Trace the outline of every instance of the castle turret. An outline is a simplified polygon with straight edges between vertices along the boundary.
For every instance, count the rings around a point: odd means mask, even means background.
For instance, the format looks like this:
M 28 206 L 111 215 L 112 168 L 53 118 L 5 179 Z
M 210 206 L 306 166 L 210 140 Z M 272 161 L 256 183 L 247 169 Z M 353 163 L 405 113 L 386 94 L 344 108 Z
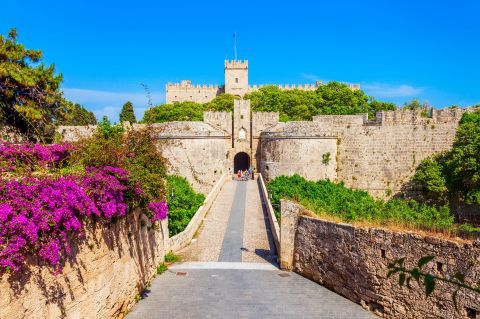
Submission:
M 248 84 L 248 60 L 234 60 L 230 61 L 225 59 L 225 93 L 235 95 L 241 97 L 248 92 L 249 87 Z

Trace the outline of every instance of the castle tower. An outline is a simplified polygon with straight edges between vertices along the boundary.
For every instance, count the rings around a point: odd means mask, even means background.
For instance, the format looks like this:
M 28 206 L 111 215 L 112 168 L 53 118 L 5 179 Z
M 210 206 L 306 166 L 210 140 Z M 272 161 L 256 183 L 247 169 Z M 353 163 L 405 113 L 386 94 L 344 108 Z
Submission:
M 225 59 L 225 93 L 235 95 L 241 97 L 248 92 L 248 60 L 234 60 L 230 61 Z
M 233 171 L 243 170 L 247 169 L 254 164 L 252 161 L 251 126 L 251 119 L 250 100 L 234 100 L 233 124 L 232 141 L 232 150 L 231 155 L 233 155 Z

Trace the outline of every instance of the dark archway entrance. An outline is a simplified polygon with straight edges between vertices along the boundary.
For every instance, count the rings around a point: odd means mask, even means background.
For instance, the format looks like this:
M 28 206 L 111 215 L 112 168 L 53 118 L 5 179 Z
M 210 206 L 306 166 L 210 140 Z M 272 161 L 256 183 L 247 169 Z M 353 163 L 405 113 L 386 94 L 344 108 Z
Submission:
M 241 170 L 243 171 L 248 169 L 250 165 L 250 157 L 247 153 L 243 152 L 240 152 L 236 154 L 234 158 L 234 171 L 235 173 L 239 171 L 237 170 Z

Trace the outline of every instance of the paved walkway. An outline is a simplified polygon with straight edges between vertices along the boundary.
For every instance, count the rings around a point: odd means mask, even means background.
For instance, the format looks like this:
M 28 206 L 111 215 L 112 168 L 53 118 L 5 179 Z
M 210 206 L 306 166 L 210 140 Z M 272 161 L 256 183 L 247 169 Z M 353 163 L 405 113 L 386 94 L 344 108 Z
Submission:
M 142 299 L 134 308 L 127 318 L 131 319 L 166 318 L 348 318 L 373 318 L 371 314 L 365 311 L 358 305 L 295 273 L 279 271 L 274 262 L 276 255 L 271 236 L 266 213 L 262 207 L 257 181 L 239 182 L 229 181 L 224 186 L 206 217 L 194 241 L 180 253 L 183 262 L 174 265 L 165 273 L 154 280 L 150 288 L 145 291 Z
M 191 244 L 179 253 L 182 260 L 187 261 L 262 262 L 275 262 L 276 254 L 267 215 L 263 208 L 257 181 L 244 182 L 227 181 L 212 207 L 203 222 L 196 237 Z

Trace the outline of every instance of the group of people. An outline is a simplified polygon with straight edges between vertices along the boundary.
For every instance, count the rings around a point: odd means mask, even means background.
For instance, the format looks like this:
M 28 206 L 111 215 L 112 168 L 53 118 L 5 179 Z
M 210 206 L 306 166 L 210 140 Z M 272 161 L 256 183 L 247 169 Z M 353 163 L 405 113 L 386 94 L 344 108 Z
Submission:
M 251 166 L 246 170 L 243 171 L 239 169 L 236 175 L 236 179 L 240 181 L 246 181 L 250 179 L 254 180 L 254 174 L 253 169 Z

